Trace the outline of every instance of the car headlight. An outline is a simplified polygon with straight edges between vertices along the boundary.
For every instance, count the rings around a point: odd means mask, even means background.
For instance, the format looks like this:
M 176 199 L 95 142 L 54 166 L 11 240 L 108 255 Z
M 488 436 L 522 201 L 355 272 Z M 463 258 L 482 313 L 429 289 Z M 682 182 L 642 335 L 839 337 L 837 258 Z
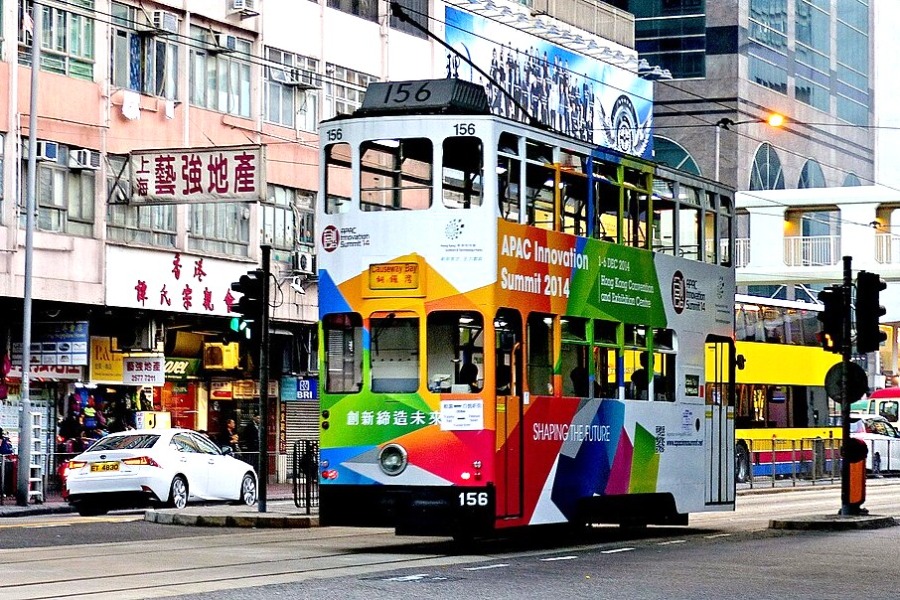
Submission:
M 378 461 L 381 469 L 384 473 L 390 476 L 396 476 L 403 472 L 408 464 L 408 458 L 407 451 L 401 446 L 397 444 L 388 444 L 380 452 Z

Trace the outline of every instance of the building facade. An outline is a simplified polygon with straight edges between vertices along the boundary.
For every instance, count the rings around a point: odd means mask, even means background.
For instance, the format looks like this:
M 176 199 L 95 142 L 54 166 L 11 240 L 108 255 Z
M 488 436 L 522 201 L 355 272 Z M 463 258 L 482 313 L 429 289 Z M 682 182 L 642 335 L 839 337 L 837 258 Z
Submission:
M 636 46 L 642 59 L 669 69 L 674 79 L 657 85 L 655 111 L 655 144 L 658 160 L 678 164 L 742 190 L 790 189 L 874 184 L 873 81 L 873 9 L 867 0 L 732 0 L 712 2 L 701 0 L 616 0 L 612 3 L 635 14 Z M 787 117 L 784 125 L 775 129 L 763 121 L 773 112 Z

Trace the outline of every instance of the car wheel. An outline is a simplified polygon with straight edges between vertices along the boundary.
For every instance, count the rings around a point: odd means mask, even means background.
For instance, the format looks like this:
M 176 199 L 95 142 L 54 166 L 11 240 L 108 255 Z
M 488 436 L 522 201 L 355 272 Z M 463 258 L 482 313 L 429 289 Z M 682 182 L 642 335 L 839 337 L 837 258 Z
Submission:
M 735 458 L 735 478 L 737 483 L 746 483 L 750 481 L 751 475 L 751 470 L 749 450 L 743 443 L 739 443 L 736 447 Z
M 108 510 L 104 505 L 92 503 L 90 504 L 80 503 L 76 505 L 77 512 L 82 516 L 97 516 L 106 514 Z
M 181 475 L 177 475 L 173 480 L 170 487 L 170 493 L 167 505 L 171 508 L 179 509 L 183 509 L 187 504 L 189 494 L 187 480 Z
M 242 479 L 240 490 L 240 502 L 245 505 L 250 506 L 254 505 L 257 500 L 257 487 L 255 477 L 250 473 L 246 473 Z

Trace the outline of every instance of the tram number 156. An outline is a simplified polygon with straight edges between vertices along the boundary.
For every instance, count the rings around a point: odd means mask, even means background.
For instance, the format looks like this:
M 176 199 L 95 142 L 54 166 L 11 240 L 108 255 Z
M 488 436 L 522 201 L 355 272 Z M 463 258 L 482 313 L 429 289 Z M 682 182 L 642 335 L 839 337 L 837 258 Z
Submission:
M 477 506 L 481 507 L 485 507 L 489 505 L 488 492 L 459 492 L 459 504 L 462 508 L 464 506 L 473 507 Z

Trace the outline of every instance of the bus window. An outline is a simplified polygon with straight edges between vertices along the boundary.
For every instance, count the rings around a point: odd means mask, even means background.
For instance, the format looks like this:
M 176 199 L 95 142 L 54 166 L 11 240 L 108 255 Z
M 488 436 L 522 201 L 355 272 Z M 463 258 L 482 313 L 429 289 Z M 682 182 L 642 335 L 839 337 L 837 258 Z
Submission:
M 589 341 L 587 335 L 587 319 L 572 317 L 562 317 L 560 321 L 561 327 L 561 355 L 560 359 L 562 378 L 562 395 L 567 396 L 590 397 L 589 376 Z
M 443 147 L 443 165 L 442 169 L 443 193 L 443 205 L 449 208 L 469 208 L 482 205 L 483 171 L 483 154 L 482 143 L 478 138 L 468 137 L 451 137 L 444 140 Z
M 362 321 L 361 316 L 355 313 L 330 314 L 323 318 L 323 328 L 325 348 L 324 358 L 325 366 L 325 391 L 329 393 L 352 393 L 360 391 L 362 384 Z
M 521 162 L 518 156 L 519 137 L 506 133 L 501 133 L 498 148 L 498 162 L 496 170 L 498 181 L 498 204 L 501 218 L 514 222 L 519 222 L 520 205 Z
M 679 248 L 680 256 L 694 260 L 700 260 L 701 218 L 701 213 L 699 203 L 698 190 L 681 185 L 679 189 L 679 198 L 680 202 L 679 213 Z
M 674 199 L 674 187 L 672 182 L 659 179 L 655 179 L 653 183 L 653 218 L 652 225 L 653 249 L 658 252 L 670 255 L 675 255 L 676 242 L 675 237 L 675 217 L 676 203 Z
M 351 173 L 351 152 L 350 145 L 345 143 L 329 145 L 325 150 L 326 169 L 325 178 L 326 202 L 325 209 L 328 215 L 349 212 L 352 180 Z
M 391 393 L 414 392 L 418 390 L 419 368 L 419 319 L 416 315 L 392 313 L 373 315 L 370 320 L 371 332 L 370 364 L 371 374 L 371 387 L 373 392 Z
M 429 314 L 427 318 L 426 335 L 428 390 L 434 392 L 442 392 L 467 393 L 480 391 L 483 387 L 484 375 L 483 330 L 483 317 L 480 313 L 467 311 L 437 311 Z
M 362 142 L 360 164 L 360 208 L 365 211 L 418 210 L 428 209 L 431 205 L 433 148 L 430 140 L 422 138 L 400 139 L 389 139 Z
M 527 339 L 527 383 L 529 391 L 533 394 L 540 395 L 553 394 L 553 316 L 540 313 L 531 313 L 528 318 Z
M 716 255 L 717 249 L 716 221 L 715 204 L 715 195 L 710 192 L 705 193 L 701 192 L 701 197 L 705 197 L 704 210 L 704 246 L 705 250 L 704 261 L 713 264 L 717 263 Z
M 497 393 L 505 395 L 519 395 L 521 390 L 522 372 L 522 353 L 521 349 L 522 331 L 521 317 L 518 311 L 506 308 L 502 308 L 497 311 L 494 319 L 495 339 L 495 384 Z

